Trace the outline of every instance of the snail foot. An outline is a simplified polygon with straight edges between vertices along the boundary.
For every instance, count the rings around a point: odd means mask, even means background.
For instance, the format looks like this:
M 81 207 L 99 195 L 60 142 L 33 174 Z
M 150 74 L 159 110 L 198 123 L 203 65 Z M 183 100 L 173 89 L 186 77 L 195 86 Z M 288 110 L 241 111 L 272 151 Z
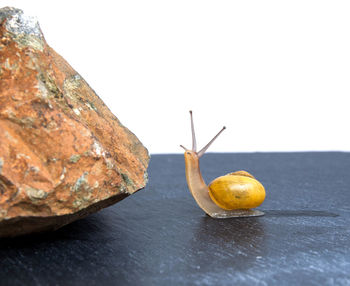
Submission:
M 227 210 L 220 212 L 215 212 L 208 214 L 210 217 L 219 219 L 230 218 L 237 218 L 250 217 L 254 217 L 263 216 L 264 214 L 264 212 L 258 210 L 248 209 L 243 209 L 239 210 L 235 210 L 227 211 Z

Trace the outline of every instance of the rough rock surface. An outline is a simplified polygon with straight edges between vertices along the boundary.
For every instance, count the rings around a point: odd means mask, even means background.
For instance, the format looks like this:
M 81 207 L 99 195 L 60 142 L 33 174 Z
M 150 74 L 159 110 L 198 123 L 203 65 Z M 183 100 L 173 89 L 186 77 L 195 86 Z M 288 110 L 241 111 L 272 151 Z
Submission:
M 144 187 L 147 180 L 148 152 L 133 133 L 124 127 L 78 73 L 59 55 L 48 46 L 37 22 L 34 18 L 27 16 L 19 9 L 7 7 L 0 9 L 0 231 L 0 237 L 11 236 L 56 229 L 68 223 L 116 202 Z

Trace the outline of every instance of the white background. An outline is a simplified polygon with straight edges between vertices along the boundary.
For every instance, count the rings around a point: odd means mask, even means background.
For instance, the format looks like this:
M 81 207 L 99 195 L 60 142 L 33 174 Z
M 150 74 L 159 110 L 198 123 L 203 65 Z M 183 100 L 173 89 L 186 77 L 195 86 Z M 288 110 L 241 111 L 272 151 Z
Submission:
M 350 1 L 310 1 L 306 0 L 281 1 L 249 1 L 193 0 L 94 1 L 60 0 L 54 1 L 0 0 L 1 6 L 12 6 L 23 9 L 27 14 L 37 16 L 48 43 L 80 73 L 120 120 L 137 135 L 151 153 L 180 153 L 179 143 L 191 147 L 190 130 L 188 110 L 193 109 L 199 147 L 205 144 L 225 124 L 227 129 L 209 150 L 215 152 L 285 151 L 328 150 L 350 150 L 350 114 L 349 110 L 350 76 Z

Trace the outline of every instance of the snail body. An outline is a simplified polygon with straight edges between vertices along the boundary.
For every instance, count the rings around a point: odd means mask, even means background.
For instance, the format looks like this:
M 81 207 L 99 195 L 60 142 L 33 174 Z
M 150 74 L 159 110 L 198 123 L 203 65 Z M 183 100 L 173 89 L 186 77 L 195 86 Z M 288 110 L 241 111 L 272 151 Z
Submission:
M 260 205 L 265 200 L 265 190 L 262 184 L 246 171 L 238 171 L 216 178 L 207 186 L 201 174 L 199 166 L 199 159 L 205 152 L 212 143 L 221 133 L 225 128 L 224 126 L 219 133 L 202 149 L 198 153 L 196 150 L 196 143 L 192 113 L 190 110 L 191 117 L 192 139 L 192 151 L 181 145 L 185 150 L 184 156 L 185 158 L 186 178 L 189 189 L 197 204 L 210 216 L 214 218 L 246 217 L 249 216 L 260 216 L 264 214 L 263 212 L 251 209 Z

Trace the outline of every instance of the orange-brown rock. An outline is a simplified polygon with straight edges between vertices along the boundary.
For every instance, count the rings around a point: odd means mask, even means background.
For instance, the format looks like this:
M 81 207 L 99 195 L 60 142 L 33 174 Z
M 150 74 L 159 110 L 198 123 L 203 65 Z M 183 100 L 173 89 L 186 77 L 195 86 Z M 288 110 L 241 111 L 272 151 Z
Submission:
M 124 127 L 78 73 L 59 55 L 48 46 L 35 19 L 27 16 L 21 10 L 6 7 L 0 10 L 0 233 L 0 237 L 11 236 L 56 229 L 70 222 L 114 203 L 143 188 L 147 180 L 148 152 L 133 133 Z

